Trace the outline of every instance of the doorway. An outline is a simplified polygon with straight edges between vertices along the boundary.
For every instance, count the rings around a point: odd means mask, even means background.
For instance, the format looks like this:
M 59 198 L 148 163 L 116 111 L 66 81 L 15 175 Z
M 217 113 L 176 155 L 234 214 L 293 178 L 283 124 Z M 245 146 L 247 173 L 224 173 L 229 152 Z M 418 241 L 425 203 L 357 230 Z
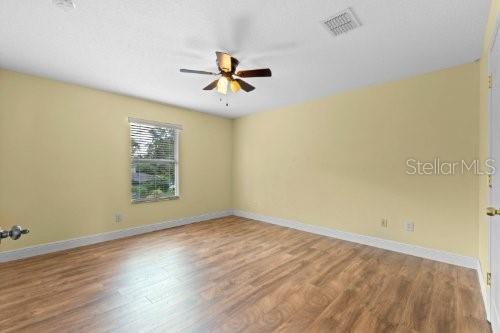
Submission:
M 500 214 L 500 184 L 500 171 L 499 167 L 500 159 L 500 63 L 500 46 L 499 21 L 497 20 L 496 29 L 493 36 L 490 51 L 489 69 L 491 74 L 490 88 L 490 153 L 491 157 L 496 163 L 497 172 L 492 179 L 492 186 L 490 192 L 490 203 L 493 208 L 488 215 L 491 215 L 490 226 L 490 255 L 491 277 L 490 304 L 490 316 L 493 332 L 500 332 Z

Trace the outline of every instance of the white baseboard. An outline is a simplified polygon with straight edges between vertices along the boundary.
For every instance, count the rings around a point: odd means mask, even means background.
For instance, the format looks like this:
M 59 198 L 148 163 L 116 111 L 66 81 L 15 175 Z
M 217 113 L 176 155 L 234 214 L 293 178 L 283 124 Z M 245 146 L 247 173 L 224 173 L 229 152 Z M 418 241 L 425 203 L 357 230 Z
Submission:
M 317 226 L 302 223 L 285 219 L 267 216 L 239 210 L 234 210 L 233 214 L 237 216 L 248 218 L 295 229 L 326 236 L 362 244 L 384 249 L 420 257 L 468 268 L 477 269 L 478 265 L 477 258 L 457 254 L 439 250 L 427 248 L 420 246 L 408 244 L 390 240 L 369 236 Z
M 500 313 L 493 303 L 491 310 L 492 313 L 491 316 L 492 317 L 490 321 L 492 330 L 493 333 L 497 333 L 500 332 L 500 327 L 498 327 L 500 323 Z
M 98 234 L 72 239 L 43 244 L 14 250 L 10 251 L 0 252 L 0 262 L 4 262 L 21 259 L 44 254 L 61 251 L 83 246 L 112 240 L 141 234 L 184 225 L 232 215 L 232 210 L 214 212 L 196 216 L 188 217 L 152 224 Z
M 490 288 L 486 286 L 485 280 L 479 260 L 477 260 L 477 272 L 481 290 L 484 305 L 486 312 L 488 322 L 489 321 L 491 321 L 490 310 L 490 306 L 489 302 L 490 298 L 489 292 L 490 294 Z

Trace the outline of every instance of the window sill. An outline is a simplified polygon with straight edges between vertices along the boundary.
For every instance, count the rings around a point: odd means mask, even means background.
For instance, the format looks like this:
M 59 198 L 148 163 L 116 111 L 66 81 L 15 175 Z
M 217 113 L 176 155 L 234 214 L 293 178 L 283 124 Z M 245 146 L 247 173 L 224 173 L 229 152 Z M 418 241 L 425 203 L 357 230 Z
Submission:
M 148 203 L 166 201 L 175 200 L 180 199 L 180 196 L 173 196 L 164 198 L 146 199 L 142 199 L 132 200 L 131 203 L 133 204 Z

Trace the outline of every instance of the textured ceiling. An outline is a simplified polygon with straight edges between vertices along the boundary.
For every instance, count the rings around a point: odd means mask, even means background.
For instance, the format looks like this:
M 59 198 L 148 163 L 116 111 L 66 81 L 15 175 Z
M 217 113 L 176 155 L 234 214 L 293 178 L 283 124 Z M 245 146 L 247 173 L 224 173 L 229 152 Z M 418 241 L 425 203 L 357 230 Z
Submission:
M 76 10 L 64 11 L 52 4 L 52 0 L 0 0 L 0 67 L 193 109 L 225 116 L 234 117 L 373 84 L 471 62 L 479 58 L 490 0 L 313 0 L 253 0 L 241 1 L 197 0 L 75 0 Z M 209 76 L 178 73 L 181 67 L 215 71 L 215 50 L 229 51 L 241 61 L 240 69 L 270 66 L 274 77 L 246 79 L 257 88 L 252 93 L 228 94 L 229 108 L 216 92 L 200 90 L 214 79 Z M 348 7 L 354 10 L 362 23 L 360 28 L 336 38 L 319 22 Z

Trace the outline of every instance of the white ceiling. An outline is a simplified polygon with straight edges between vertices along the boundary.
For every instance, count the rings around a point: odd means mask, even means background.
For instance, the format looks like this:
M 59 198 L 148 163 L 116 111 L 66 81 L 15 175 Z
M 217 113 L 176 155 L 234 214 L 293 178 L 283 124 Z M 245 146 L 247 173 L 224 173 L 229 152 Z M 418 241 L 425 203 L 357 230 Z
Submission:
M 120 93 L 225 116 L 234 117 L 332 94 L 342 91 L 471 62 L 479 58 L 490 4 L 490 0 L 271 0 L 224 1 L 214 0 L 75 0 L 76 9 L 66 12 L 53 5 L 51 0 L 0 0 L 0 67 Z M 216 70 L 215 50 L 229 51 L 241 61 L 239 69 L 271 67 L 273 78 L 248 78 L 248 82 L 256 86 L 256 91 L 228 96 L 229 108 L 215 91 L 201 91 L 213 78 L 209 76 L 179 73 L 180 67 L 204 70 Z M 336 38 L 319 22 L 350 6 L 360 19 L 363 27 Z

